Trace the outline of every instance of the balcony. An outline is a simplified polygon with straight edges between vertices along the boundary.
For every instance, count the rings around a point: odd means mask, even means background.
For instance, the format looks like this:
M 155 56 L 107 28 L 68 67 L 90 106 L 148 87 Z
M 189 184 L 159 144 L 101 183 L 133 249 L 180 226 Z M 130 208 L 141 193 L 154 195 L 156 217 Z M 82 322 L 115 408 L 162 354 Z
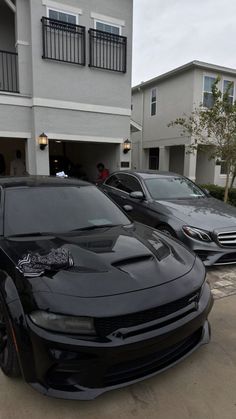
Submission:
M 17 53 L 8 51 L 0 50 L 0 91 L 6 92 L 17 93 L 19 92 L 18 85 L 18 57 Z
M 85 28 L 81 26 L 43 17 L 42 19 L 43 41 L 43 58 L 46 59 L 63 62 L 80 65 L 84 66 L 86 57 L 85 46 Z
M 89 66 L 106 70 L 114 71 L 124 73 L 126 73 L 127 69 L 127 38 L 123 36 L 116 35 L 93 29 L 89 29 L 89 41 L 90 59 Z

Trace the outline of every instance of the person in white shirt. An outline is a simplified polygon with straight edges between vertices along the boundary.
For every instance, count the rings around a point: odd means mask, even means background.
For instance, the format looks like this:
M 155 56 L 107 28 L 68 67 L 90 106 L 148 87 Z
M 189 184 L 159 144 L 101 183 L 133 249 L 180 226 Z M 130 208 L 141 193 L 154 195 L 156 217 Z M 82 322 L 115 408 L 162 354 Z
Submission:
M 10 167 L 10 175 L 12 176 L 16 176 L 18 177 L 26 175 L 25 163 L 24 162 L 22 159 L 21 151 L 17 149 L 16 154 L 16 158 L 11 162 Z

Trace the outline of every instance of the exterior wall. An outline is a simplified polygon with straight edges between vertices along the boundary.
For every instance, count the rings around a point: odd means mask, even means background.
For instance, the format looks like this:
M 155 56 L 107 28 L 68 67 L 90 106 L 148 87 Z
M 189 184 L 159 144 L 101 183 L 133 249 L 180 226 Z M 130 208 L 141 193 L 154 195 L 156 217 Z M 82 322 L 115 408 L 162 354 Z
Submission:
M 194 66 L 186 71 L 164 78 L 158 81 L 153 81 L 150 85 L 140 86 L 139 90 L 134 88 L 132 98 L 133 107 L 132 116 L 133 120 L 143 126 L 143 133 L 136 133 L 132 134 L 133 151 L 133 160 L 132 164 L 134 168 L 148 168 L 148 163 L 144 153 L 150 148 L 155 147 L 160 147 L 160 170 L 171 170 L 185 175 L 198 183 L 213 183 L 224 186 L 225 182 L 225 175 L 220 175 L 220 166 L 216 166 L 213 160 L 209 161 L 209 154 L 198 150 L 198 152 L 189 154 L 188 149 L 191 139 L 180 135 L 180 130 L 176 127 L 167 127 L 168 123 L 185 114 L 189 115 L 194 108 L 199 106 L 203 99 L 203 95 L 204 75 L 216 76 L 220 74 L 221 80 L 220 85 L 222 89 L 224 79 L 234 82 L 235 88 L 235 95 L 234 99 L 236 99 L 236 76 L 232 75 L 234 71 L 228 72 L 216 67 L 203 65 L 204 69 Z M 157 87 L 157 112 L 156 116 L 150 116 L 151 104 L 151 88 Z M 181 150 L 180 145 L 185 145 L 185 153 Z
M 132 1 L 122 0 L 118 2 L 114 0 L 101 0 L 97 1 L 91 0 L 70 0 L 66 2 L 61 0 L 57 0 L 58 4 L 75 7 L 82 9 L 82 13 L 79 17 L 79 24 L 86 27 L 87 55 L 87 65 L 83 67 L 66 63 L 60 63 L 42 59 L 42 29 L 41 20 L 42 16 L 46 16 L 46 6 L 42 4 L 42 0 L 30 0 L 33 60 L 33 93 L 34 97 L 45 98 L 52 98 L 55 100 L 59 100 L 125 108 L 130 110 L 131 102 L 131 95 L 129 87 L 131 86 L 131 66 L 132 44 Z M 94 27 L 94 21 L 91 17 L 91 12 L 97 12 L 104 15 L 119 19 L 124 20 L 126 24 L 122 29 L 122 35 L 127 36 L 128 40 L 128 47 L 127 51 L 128 61 L 127 74 L 121 74 L 88 67 L 88 59 L 89 55 L 88 46 L 88 29 Z
M 121 144 L 130 136 L 131 92 L 132 20 L 133 0 L 120 0 L 119 4 L 114 0 L 58 0 L 54 2 L 47 0 L 17 0 L 16 25 L 16 35 L 19 70 L 19 95 L 0 93 L 0 137 L 17 137 L 29 139 L 26 144 L 26 160 L 29 173 L 49 174 L 49 152 L 48 148 L 42 152 L 37 143 L 38 136 L 43 132 L 47 134 L 49 139 L 57 139 L 77 142 L 107 144 L 117 144 L 115 156 L 117 167 L 117 155 L 119 166 L 122 161 L 130 161 L 130 153 L 124 155 Z M 42 29 L 41 18 L 47 15 L 47 7 L 53 3 L 57 9 L 76 8 L 82 9 L 79 18 L 79 24 L 86 27 L 87 62 L 85 67 L 42 59 L 43 48 L 42 41 Z M 88 67 L 89 50 L 88 45 L 88 28 L 94 28 L 94 20 L 91 13 L 98 13 L 112 19 L 117 19 L 124 22 L 122 26 L 122 35 L 127 36 L 127 70 L 125 74 Z M 12 21 L 14 14 L 9 10 Z M 108 146 L 106 156 L 110 157 Z
M 178 128 L 167 127 L 168 124 L 182 114 L 192 112 L 194 73 L 190 70 L 170 78 L 157 82 L 133 92 L 132 99 L 133 108 L 132 113 L 132 119 L 144 127 L 142 133 L 132 135 L 132 143 L 140 143 L 140 147 L 137 145 L 134 146 L 136 151 L 133 155 L 134 160 L 132 165 L 141 168 L 147 168 L 147 158 L 140 156 L 142 149 L 146 149 L 154 147 L 166 147 L 176 145 L 190 144 L 190 138 L 182 137 Z M 155 116 L 151 116 L 151 89 L 157 87 L 157 112 Z M 139 153 L 136 152 L 139 148 Z M 146 160 L 146 166 L 144 162 Z

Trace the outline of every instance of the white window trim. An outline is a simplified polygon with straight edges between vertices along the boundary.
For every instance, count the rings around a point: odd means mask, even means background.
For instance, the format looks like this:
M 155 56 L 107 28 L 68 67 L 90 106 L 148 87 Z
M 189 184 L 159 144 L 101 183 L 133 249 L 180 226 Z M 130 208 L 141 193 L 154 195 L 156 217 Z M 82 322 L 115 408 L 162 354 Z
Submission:
M 235 80 L 230 78 L 223 78 L 222 81 L 222 93 L 224 93 L 224 81 L 231 82 L 233 82 L 233 104 L 235 100 Z
M 152 87 L 150 93 L 150 117 L 156 116 L 157 114 L 157 87 Z M 154 101 L 152 101 L 152 92 L 155 88 L 156 92 L 156 100 Z M 154 104 L 156 104 L 156 112 L 153 116 L 152 113 L 152 104 L 156 103 Z
M 47 18 L 49 18 L 49 12 L 50 10 L 53 11 L 66 14 L 73 16 L 77 17 L 76 18 L 76 25 L 80 24 L 79 23 L 79 15 L 75 13 L 63 10 L 57 9 L 51 7 L 47 7 L 46 12 L 47 10 Z
M 116 25 L 107 21 L 97 20 L 99 19 L 94 19 L 94 29 L 96 29 L 96 23 L 100 23 L 109 25 L 113 27 L 115 27 L 119 29 L 119 34 L 121 37 L 122 33 L 122 27 L 118 25 Z
M 221 77 L 221 79 L 219 83 L 218 84 L 219 88 L 223 94 L 224 85 L 224 81 L 226 81 L 233 82 L 234 84 L 233 101 L 234 103 L 236 95 L 235 94 L 236 84 L 235 79 L 234 79 L 230 77 Z M 203 105 L 204 98 L 204 94 L 205 90 L 204 89 L 204 85 L 205 77 L 212 77 L 216 79 L 218 75 L 211 73 L 204 73 L 203 76 L 202 93 L 202 103 Z M 209 93 L 211 93 L 210 91 Z
M 96 12 L 91 12 L 90 16 L 94 19 L 102 22 L 103 23 L 111 24 L 111 25 L 120 27 L 124 27 L 125 25 L 125 21 L 123 20 L 108 16 L 102 14 L 94 13 Z
M 210 93 L 212 92 L 208 92 L 204 90 L 204 87 L 205 77 L 210 77 L 216 79 L 217 77 L 217 75 L 212 73 L 204 73 L 203 76 L 202 94 L 202 106 L 204 102 L 204 94 L 205 92 Z M 222 83 L 220 84 L 222 85 Z M 222 88 L 222 86 L 220 87 Z
M 74 15 L 82 15 L 83 13 L 82 9 L 75 7 L 66 5 L 55 1 L 47 0 L 42 0 L 42 4 L 48 8 L 49 9 L 54 9 L 57 11 L 63 12 Z

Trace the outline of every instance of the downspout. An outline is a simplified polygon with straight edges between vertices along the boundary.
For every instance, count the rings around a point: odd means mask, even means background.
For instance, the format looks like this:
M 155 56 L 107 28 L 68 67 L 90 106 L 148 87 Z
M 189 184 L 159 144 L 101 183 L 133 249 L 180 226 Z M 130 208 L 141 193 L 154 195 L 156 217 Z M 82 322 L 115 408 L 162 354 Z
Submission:
M 144 120 L 144 91 L 142 88 L 142 106 L 141 123 L 142 128 L 141 133 L 140 151 L 140 169 L 144 168 L 143 167 L 143 136 Z M 141 91 L 141 87 L 140 86 L 139 91 Z

